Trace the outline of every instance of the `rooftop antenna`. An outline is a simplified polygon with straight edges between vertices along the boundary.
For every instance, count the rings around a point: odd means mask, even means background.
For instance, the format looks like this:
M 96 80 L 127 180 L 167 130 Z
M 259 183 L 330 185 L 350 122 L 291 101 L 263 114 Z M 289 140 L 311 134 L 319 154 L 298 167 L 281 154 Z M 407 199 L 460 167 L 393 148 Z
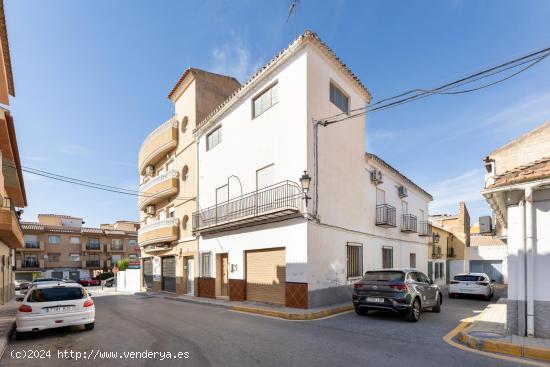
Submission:
M 297 9 L 299 1 L 300 0 L 291 0 L 291 3 L 289 9 L 288 15 L 286 21 L 287 23 L 292 15 L 294 16 L 295 30 L 295 37 L 299 36 L 298 35 L 297 28 Z

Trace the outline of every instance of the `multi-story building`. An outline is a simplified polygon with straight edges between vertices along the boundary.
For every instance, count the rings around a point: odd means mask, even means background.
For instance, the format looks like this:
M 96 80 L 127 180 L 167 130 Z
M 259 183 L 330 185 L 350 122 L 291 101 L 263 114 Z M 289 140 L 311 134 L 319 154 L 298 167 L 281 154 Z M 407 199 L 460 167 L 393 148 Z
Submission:
M 316 34 L 307 31 L 263 67 L 230 98 L 197 124 L 196 132 L 198 161 L 198 211 L 193 215 L 194 229 L 199 238 L 199 265 L 198 296 L 227 297 L 231 300 L 249 300 L 305 308 L 349 301 L 353 284 L 368 269 L 396 267 L 415 267 L 426 272 L 428 260 L 428 238 L 432 235 L 428 220 L 428 204 L 432 196 L 375 154 L 365 153 L 365 121 L 351 112 L 366 106 L 371 98 L 368 90 L 353 73 Z M 346 121 L 329 125 L 312 123 L 335 115 Z
M 129 258 L 139 259 L 139 248 L 137 244 L 137 231 L 139 224 L 135 222 L 125 221 L 118 221 L 113 224 L 104 224 L 97 228 L 84 227 L 82 218 L 63 215 L 47 214 L 38 214 L 38 222 L 23 222 L 24 246 L 17 250 L 15 265 L 15 278 L 29 280 L 41 276 L 52 277 L 77 280 L 81 278 L 90 277 L 111 269 L 117 265 L 118 260 Z
M 15 250 L 23 247 L 23 235 L 19 219 L 21 211 L 14 209 L 27 206 L 26 197 L 13 118 L 9 110 L 10 96 L 15 96 L 5 15 L 4 12 L 3 1 L 0 0 L 0 159 L 0 286 L 0 305 L 13 298 L 13 274 L 12 267 L 15 261 Z
M 139 231 L 139 245 L 141 249 L 143 273 L 143 286 L 149 289 L 173 292 L 194 294 L 195 279 L 198 275 L 198 268 L 195 264 L 197 247 L 197 242 L 192 230 L 191 221 L 192 213 L 196 211 L 197 181 L 198 177 L 196 143 L 193 135 L 197 122 L 201 120 L 240 86 L 239 82 L 233 78 L 192 68 L 184 72 L 168 96 L 174 105 L 175 115 L 150 133 L 143 142 L 139 153 L 140 195 L 138 202 L 141 215 L 141 227 Z
M 454 277 L 454 275 L 467 272 L 469 268 L 469 263 L 467 257 L 467 249 L 470 245 L 470 217 L 466 206 L 464 202 L 460 202 L 458 206 L 458 213 L 450 215 L 446 214 L 438 215 L 431 215 L 429 220 L 433 228 L 433 234 L 430 238 L 430 245 L 428 269 L 428 274 L 437 284 L 442 285 L 448 284 L 450 279 Z
M 496 235 L 508 244 L 508 286 L 507 309 L 507 326 L 513 334 L 550 338 L 550 286 L 547 281 L 550 262 L 550 121 L 491 152 L 485 159 L 486 174 L 485 187 L 482 193 L 492 209 L 496 222 Z

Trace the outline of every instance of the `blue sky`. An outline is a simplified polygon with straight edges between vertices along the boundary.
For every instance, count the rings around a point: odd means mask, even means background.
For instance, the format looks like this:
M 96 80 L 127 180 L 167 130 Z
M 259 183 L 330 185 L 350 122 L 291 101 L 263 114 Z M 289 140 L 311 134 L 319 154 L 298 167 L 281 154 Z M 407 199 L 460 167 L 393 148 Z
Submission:
M 137 156 L 141 143 L 147 134 L 171 115 L 172 107 L 165 95 L 189 65 L 231 75 L 242 81 L 295 38 L 294 24 L 285 22 L 289 1 L 234 0 L 230 1 L 150 1 L 140 0 L 70 1 L 6 0 L 5 4 L 16 91 L 12 104 L 23 165 L 111 185 L 136 189 L 138 185 Z M 550 45 L 550 1 L 386 1 L 333 1 L 301 0 L 298 12 L 298 31 L 313 29 L 343 59 L 368 87 L 376 100 L 418 87 L 433 87 L 484 68 Z M 378 154 L 434 195 L 431 213 L 455 212 L 458 200 L 466 200 L 474 223 L 478 215 L 490 212 L 479 193 L 483 184 L 482 158 L 494 149 L 518 135 L 550 119 L 550 61 L 544 61 L 525 73 L 493 88 L 462 96 L 436 96 L 367 117 L 367 149 Z M 24 214 L 24 220 L 35 220 L 38 213 L 55 213 L 82 216 L 90 226 L 122 219 L 139 219 L 136 198 L 79 187 L 25 174 L 29 205 Z

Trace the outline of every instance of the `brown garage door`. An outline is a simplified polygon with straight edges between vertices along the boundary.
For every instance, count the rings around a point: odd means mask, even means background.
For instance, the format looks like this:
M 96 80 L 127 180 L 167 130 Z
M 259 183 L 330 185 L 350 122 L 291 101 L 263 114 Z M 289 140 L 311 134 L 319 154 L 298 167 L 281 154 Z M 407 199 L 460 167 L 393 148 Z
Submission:
M 246 251 L 246 280 L 247 284 L 246 295 L 248 300 L 285 305 L 285 290 L 286 272 L 285 249 L 273 249 Z

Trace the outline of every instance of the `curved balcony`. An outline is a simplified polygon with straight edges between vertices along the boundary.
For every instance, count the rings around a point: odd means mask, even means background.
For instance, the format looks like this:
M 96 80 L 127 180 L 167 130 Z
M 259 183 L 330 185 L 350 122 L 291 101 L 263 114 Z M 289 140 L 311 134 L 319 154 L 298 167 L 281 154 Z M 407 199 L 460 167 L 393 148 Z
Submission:
M 145 225 L 138 230 L 138 243 L 140 247 L 152 244 L 161 243 L 168 243 L 178 239 L 179 221 L 177 218 L 169 218 L 167 219 L 157 220 Z
M 142 176 L 145 172 L 146 166 L 150 164 L 154 165 L 162 157 L 168 152 L 177 146 L 178 138 L 178 121 L 173 117 L 161 125 L 149 134 L 142 144 L 139 154 L 139 171 Z
M 178 180 L 179 174 L 174 168 L 162 174 L 152 178 L 141 186 L 140 189 L 139 206 L 141 210 L 144 210 L 147 205 L 155 204 L 164 198 L 177 194 L 178 190 Z

